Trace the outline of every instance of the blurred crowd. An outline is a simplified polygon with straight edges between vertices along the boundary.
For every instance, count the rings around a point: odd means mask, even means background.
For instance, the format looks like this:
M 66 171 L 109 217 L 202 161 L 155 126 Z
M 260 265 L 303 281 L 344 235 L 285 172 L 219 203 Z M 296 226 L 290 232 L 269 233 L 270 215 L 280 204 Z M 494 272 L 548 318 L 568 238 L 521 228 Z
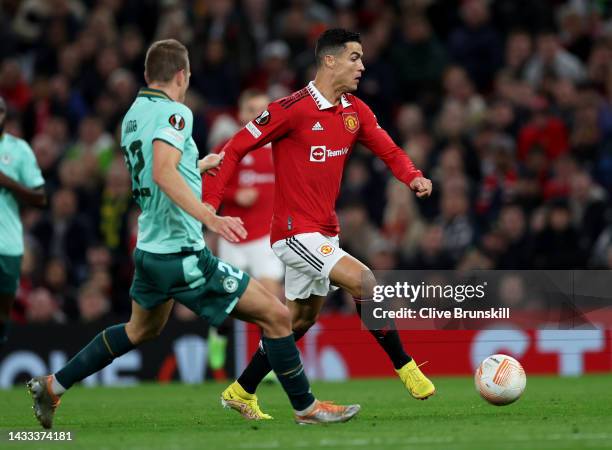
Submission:
M 371 106 L 383 126 L 434 183 L 434 196 L 427 201 L 419 201 L 364 148 L 356 148 L 347 165 L 338 206 L 344 248 L 374 269 L 563 269 L 612 267 L 612 221 L 608 199 L 612 191 L 612 4 L 604 0 L 282 0 L 4 0 L 0 7 L 0 93 L 10 105 L 6 131 L 30 141 L 45 177 L 50 203 L 46 210 L 23 209 L 27 243 L 16 315 L 18 321 L 89 321 L 129 311 L 129 291 L 138 212 L 131 198 L 130 180 L 118 142 L 120 120 L 143 83 L 144 54 L 150 41 L 176 37 L 189 47 L 193 76 L 186 104 L 194 111 L 194 137 L 202 156 L 236 129 L 235 117 L 237 96 L 246 88 L 260 88 L 276 99 L 304 86 L 314 76 L 314 41 L 324 29 L 337 26 L 361 32 L 366 70 L 357 94 Z

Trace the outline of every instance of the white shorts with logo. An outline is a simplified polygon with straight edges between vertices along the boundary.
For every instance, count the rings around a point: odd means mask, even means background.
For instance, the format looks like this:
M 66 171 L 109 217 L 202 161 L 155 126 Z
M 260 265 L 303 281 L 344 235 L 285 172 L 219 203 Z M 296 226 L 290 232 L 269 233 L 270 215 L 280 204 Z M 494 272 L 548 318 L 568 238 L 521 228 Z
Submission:
M 218 257 L 222 260 L 234 265 L 240 269 L 249 273 L 253 278 L 258 279 L 266 278 L 281 281 L 284 271 L 283 263 L 276 257 L 269 244 L 269 235 L 264 237 L 248 242 L 240 244 L 231 243 L 223 239 L 219 239 L 218 252 Z
M 285 295 L 288 300 L 307 299 L 312 295 L 325 296 L 338 288 L 330 284 L 329 274 L 337 262 L 347 253 L 340 248 L 338 236 L 328 237 L 316 232 L 298 234 L 286 239 L 276 241 L 272 246 L 272 250 L 286 266 L 285 277 Z

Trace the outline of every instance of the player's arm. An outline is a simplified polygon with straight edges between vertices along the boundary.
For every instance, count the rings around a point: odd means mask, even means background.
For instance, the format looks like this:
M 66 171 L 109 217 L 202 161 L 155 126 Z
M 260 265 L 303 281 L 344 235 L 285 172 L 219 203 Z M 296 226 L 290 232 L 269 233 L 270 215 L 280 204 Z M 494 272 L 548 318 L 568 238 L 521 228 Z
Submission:
M 219 153 L 212 153 L 207 155 L 203 158 L 198 161 L 198 167 L 201 174 L 207 174 L 211 176 L 215 176 L 218 171 L 220 165 L 222 164 L 225 153 L 223 151 Z
M 255 203 L 259 193 L 256 188 L 241 188 L 238 183 L 237 177 L 233 176 L 225 186 L 222 202 L 224 204 L 234 204 L 243 207 L 248 207 Z M 198 164 L 201 173 L 215 177 L 223 161 L 225 154 L 222 150 L 225 144 L 223 143 L 210 154 L 201 159 Z
M 14 180 L 0 171 L 0 188 L 4 188 L 10 191 L 20 203 L 29 206 L 44 207 L 47 203 L 47 199 L 46 194 L 42 186 L 35 188 L 29 188 Z
M 241 159 L 249 152 L 267 144 L 285 135 L 291 129 L 291 119 L 290 110 L 286 110 L 274 101 L 269 105 L 267 110 L 256 119 L 250 122 L 233 137 L 222 149 L 225 154 L 222 165 L 216 176 L 205 175 L 203 200 L 213 210 L 217 210 L 224 197 L 224 191 L 229 181 L 232 177 Z
M 407 185 L 416 193 L 417 197 L 427 197 L 431 194 L 432 188 L 431 180 L 424 177 L 421 171 L 416 168 L 411 160 L 405 152 L 398 146 L 394 142 L 385 130 L 380 127 L 375 116 L 368 106 L 357 98 L 354 98 L 359 107 L 359 118 L 361 123 L 359 133 L 359 141 L 382 159 L 392 172 L 395 177 Z
M 217 216 L 213 211 L 203 205 L 193 193 L 179 172 L 178 167 L 182 154 L 178 149 L 164 141 L 157 139 L 153 141 L 153 180 L 168 197 L 182 209 L 205 225 L 211 230 L 221 235 L 230 242 L 238 242 L 242 239 L 246 238 L 247 234 L 239 218 Z

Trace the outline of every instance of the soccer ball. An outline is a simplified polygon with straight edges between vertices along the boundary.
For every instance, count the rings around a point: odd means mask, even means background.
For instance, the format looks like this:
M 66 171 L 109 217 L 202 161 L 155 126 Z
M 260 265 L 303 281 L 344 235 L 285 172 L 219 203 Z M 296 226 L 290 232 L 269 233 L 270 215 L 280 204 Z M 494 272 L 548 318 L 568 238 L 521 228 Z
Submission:
M 526 385 L 526 377 L 524 369 L 517 360 L 509 356 L 501 354 L 496 354 L 488 357 L 480 364 L 475 373 L 475 384 L 476 388 L 482 397 L 491 404 L 500 406 L 512 403 L 518 399 L 522 394 Z

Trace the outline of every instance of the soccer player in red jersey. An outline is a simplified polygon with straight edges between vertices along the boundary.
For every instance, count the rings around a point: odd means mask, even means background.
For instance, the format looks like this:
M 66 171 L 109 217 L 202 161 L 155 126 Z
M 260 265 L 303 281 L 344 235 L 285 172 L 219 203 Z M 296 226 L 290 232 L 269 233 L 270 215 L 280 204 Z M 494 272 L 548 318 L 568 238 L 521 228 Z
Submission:
M 358 141 L 372 151 L 391 169 L 395 177 L 410 187 L 419 198 L 428 197 L 432 189 L 431 181 L 423 176 L 407 156 L 378 124 L 375 115 L 365 103 L 350 93 L 356 90 L 364 68 L 362 60 L 363 53 L 359 34 L 340 29 L 332 29 L 324 32 L 318 39 L 316 48 L 317 70 L 315 80 L 290 96 L 271 103 L 266 111 L 250 122 L 224 146 L 225 162 L 215 178 L 207 177 L 203 198 L 210 208 L 216 210 L 221 202 L 224 188 L 234 172 L 239 161 L 249 152 L 271 141 L 276 176 L 274 210 L 271 228 L 272 249 L 286 266 L 285 291 L 292 315 L 294 335 L 297 341 L 315 323 L 327 294 L 338 286 L 349 292 L 355 300 L 357 311 L 361 312 L 361 303 L 370 299 L 374 278 L 370 269 L 342 249 L 339 244 L 339 226 L 334 206 L 340 189 L 342 173 L 347 159 Z M 400 378 L 413 397 L 425 400 L 435 392 L 434 386 L 403 348 L 393 320 L 389 320 L 384 329 L 370 331 L 390 358 Z M 222 398 L 243 399 L 241 407 L 236 409 L 249 418 L 269 418 L 258 409 L 255 388 L 271 368 L 261 347 L 239 378 L 223 392 Z
M 247 238 L 239 242 L 231 242 L 222 238 L 218 241 L 218 257 L 225 261 L 252 275 L 269 291 L 280 297 L 282 294 L 281 283 L 284 272 L 283 264 L 274 254 L 269 244 L 270 238 L 270 224 L 273 212 L 274 188 L 275 179 L 271 145 L 267 144 L 250 152 L 239 162 L 235 172 L 225 188 L 222 204 L 224 216 L 239 217 L 248 233 Z M 227 336 L 230 331 L 230 321 L 226 321 L 218 330 L 210 326 L 208 338 L 210 363 L 213 375 L 217 380 L 226 378 L 224 367 Z M 244 126 L 263 112 L 271 101 L 268 95 L 258 89 L 246 89 L 240 96 L 238 103 L 238 118 L 240 125 Z M 227 141 L 227 139 L 219 144 L 208 158 L 220 154 Z
M 225 187 L 222 203 L 224 215 L 241 218 L 248 235 L 246 239 L 238 243 L 232 243 L 224 239 L 219 240 L 218 254 L 221 259 L 234 265 L 252 275 L 267 289 L 277 295 L 281 293 L 281 282 L 284 272 L 283 264 L 274 254 L 270 247 L 270 227 L 273 211 L 275 175 L 270 143 L 266 144 L 250 152 L 240 160 L 233 175 Z M 265 111 L 270 99 L 264 92 L 254 89 L 248 89 L 241 94 L 238 103 L 238 118 L 242 127 Z M 218 146 L 215 152 L 219 153 L 225 146 L 226 141 Z

